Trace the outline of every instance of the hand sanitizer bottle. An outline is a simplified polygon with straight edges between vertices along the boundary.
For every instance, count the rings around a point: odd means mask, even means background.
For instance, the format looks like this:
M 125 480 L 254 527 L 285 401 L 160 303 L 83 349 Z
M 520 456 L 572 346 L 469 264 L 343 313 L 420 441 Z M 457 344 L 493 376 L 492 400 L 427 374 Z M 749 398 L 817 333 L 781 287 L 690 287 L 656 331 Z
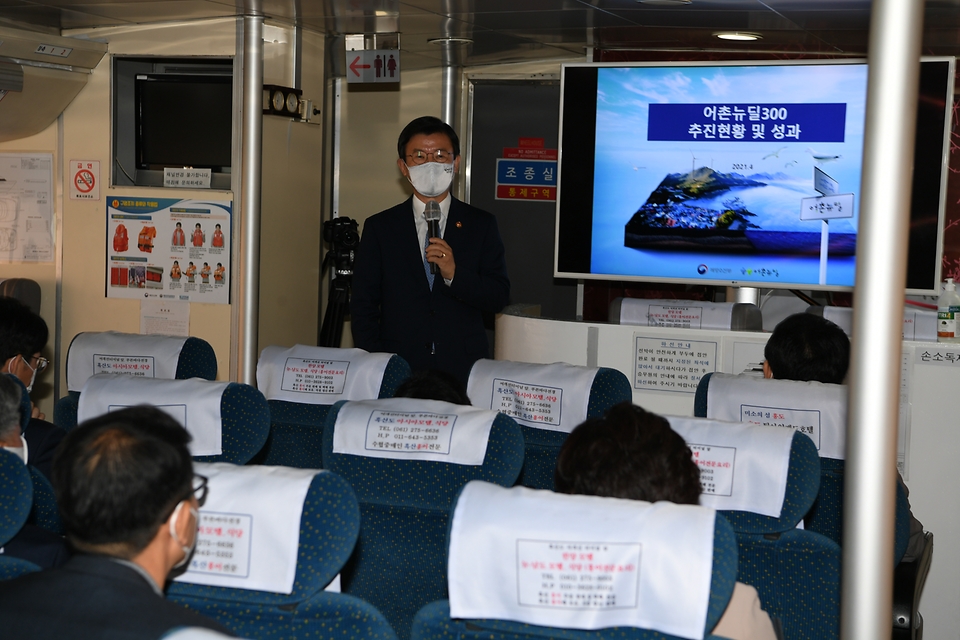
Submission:
M 956 290 L 956 286 L 952 278 L 947 278 L 937 304 L 938 310 L 938 323 L 937 328 L 938 342 L 960 343 L 960 297 Z

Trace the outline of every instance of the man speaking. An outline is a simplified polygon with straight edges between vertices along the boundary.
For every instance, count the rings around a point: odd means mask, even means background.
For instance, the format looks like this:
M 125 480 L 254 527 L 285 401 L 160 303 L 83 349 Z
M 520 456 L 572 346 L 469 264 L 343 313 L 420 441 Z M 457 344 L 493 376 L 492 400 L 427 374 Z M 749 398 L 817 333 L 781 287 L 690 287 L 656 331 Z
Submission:
M 499 312 L 508 302 L 510 285 L 505 266 L 504 249 L 494 216 L 455 199 L 449 192 L 460 163 L 459 139 L 451 127 L 436 117 L 424 116 L 411 121 L 401 132 L 398 142 L 398 167 L 415 189 L 411 199 L 366 219 L 354 266 L 351 306 L 352 331 L 355 345 L 369 351 L 396 353 L 409 362 L 413 370 L 440 369 L 453 374 L 466 383 L 472 364 L 489 353 L 482 314 Z

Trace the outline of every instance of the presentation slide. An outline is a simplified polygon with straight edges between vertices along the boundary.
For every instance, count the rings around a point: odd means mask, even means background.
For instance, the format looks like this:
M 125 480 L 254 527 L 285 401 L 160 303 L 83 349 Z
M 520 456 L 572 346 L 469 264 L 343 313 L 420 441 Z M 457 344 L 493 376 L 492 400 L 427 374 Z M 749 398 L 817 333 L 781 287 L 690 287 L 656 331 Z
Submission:
M 591 273 L 733 280 L 762 283 L 789 282 L 845 286 L 853 285 L 864 128 L 867 69 L 865 64 L 808 65 L 602 68 L 598 69 Z

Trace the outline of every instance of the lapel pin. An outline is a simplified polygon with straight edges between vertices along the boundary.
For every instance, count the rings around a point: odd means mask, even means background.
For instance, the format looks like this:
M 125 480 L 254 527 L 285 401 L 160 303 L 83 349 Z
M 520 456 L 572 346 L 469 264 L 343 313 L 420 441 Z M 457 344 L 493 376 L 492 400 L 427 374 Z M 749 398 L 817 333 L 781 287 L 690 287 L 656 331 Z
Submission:
M 462 228 L 462 223 L 459 221 L 457 221 L 455 226 L 456 226 L 457 229 Z

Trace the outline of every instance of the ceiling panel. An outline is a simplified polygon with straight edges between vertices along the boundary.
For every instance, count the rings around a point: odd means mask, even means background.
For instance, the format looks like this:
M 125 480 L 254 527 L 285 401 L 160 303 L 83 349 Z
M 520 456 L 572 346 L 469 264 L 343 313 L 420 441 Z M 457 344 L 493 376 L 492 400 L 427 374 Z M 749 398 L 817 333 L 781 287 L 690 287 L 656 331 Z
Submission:
M 475 42 L 462 51 L 462 62 L 469 65 L 582 55 L 587 44 L 618 49 L 694 49 L 742 52 L 745 56 L 758 51 L 767 56 L 789 56 L 801 53 L 863 54 L 866 50 L 871 0 L 694 0 L 691 5 L 668 7 L 629 0 L 259 0 L 263 13 L 273 20 L 329 34 L 400 32 L 406 69 L 440 65 L 443 56 L 440 48 L 428 43 L 429 39 L 452 36 L 470 37 Z M 0 23 L 54 34 L 60 29 L 217 17 L 243 14 L 243 0 L 0 0 Z M 952 55 L 960 54 L 960 0 L 927 0 L 926 5 L 924 52 Z M 764 37 L 757 43 L 733 44 L 717 40 L 712 33 L 719 30 L 756 31 Z

